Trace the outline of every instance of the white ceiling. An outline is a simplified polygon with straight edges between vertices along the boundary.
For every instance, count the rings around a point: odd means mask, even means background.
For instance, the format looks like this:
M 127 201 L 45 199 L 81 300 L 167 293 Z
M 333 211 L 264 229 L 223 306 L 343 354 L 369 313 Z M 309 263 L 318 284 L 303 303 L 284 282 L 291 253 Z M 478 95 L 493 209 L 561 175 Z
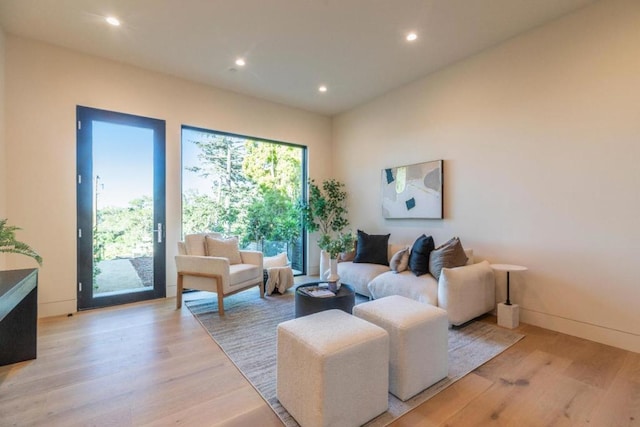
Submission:
M 222 88 L 323 114 L 331 115 L 342 112 L 445 66 L 593 2 L 595 0 L 0 0 L 0 24 L 5 32 L 39 40 Z M 115 15 L 123 22 L 120 27 L 112 27 L 103 22 L 106 15 Z M 243 69 L 231 70 L 238 55 L 246 58 L 247 65 Z M 417 31 L 419 39 L 408 44 L 404 38 L 409 31 Z M 330 89 L 323 94 L 316 89 L 324 83 Z

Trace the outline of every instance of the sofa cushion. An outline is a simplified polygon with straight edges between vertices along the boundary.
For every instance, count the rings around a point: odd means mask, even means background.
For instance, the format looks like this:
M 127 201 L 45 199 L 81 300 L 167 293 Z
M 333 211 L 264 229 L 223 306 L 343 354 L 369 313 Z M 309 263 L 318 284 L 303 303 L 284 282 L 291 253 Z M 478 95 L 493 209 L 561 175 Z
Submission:
M 389 265 L 392 272 L 397 273 L 407 270 L 408 266 L 409 256 L 409 247 L 407 246 L 394 254 L 389 262 Z
M 375 299 L 393 295 L 400 295 L 417 301 L 435 306 L 438 306 L 438 283 L 431 275 L 427 274 L 419 276 L 415 276 L 411 271 L 408 270 L 403 272 L 395 274 L 390 271 L 379 275 L 370 281 L 368 285 L 368 289 L 371 296 Z
M 229 270 L 229 284 L 231 287 L 239 285 L 244 283 L 249 280 L 255 279 L 257 277 L 262 277 L 262 271 L 259 266 L 252 264 L 245 264 L 239 263 L 237 264 L 230 265 Z M 257 284 L 260 281 L 256 281 Z
M 409 259 L 409 268 L 416 276 L 420 276 L 429 272 L 429 259 L 431 251 L 434 249 L 434 242 L 432 237 L 422 234 L 414 243 L 412 247 Z
M 453 268 L 466 265 L 468 259 L 458 237 L 454 237 L 437 248 L 432 251 L 429 258 L 429 271 L 436 280 L 439 280 L 442 268 Z
M 358 231 L 356 255 L 353 261 L 355 263 L 367 263 L 378 264 L 387 266 L 389 265 L 389 261 L 387 253 L 388 249 L 388 242 L 390 234 L 382 235 L 370 235 L 358 229 Z
M 229 259 L 229 263 L 232 265 L 242 263 L 242 259 L 239 250 L 238 243 L 238 239 L 234 237 L 227 239 L 220 239 L 207 236 L 205 238 L 208 256 L 221 257 Z
M 389 271 L 389 267 L 385 265 L 364 263 L 343 262 L 337 264 L 338 274 L 340 277 L 340 282 L 350 285 L 354 288 L 355 292 L 362 295 L 370 296 L 367 284 L 377 276 L 381 274 Z

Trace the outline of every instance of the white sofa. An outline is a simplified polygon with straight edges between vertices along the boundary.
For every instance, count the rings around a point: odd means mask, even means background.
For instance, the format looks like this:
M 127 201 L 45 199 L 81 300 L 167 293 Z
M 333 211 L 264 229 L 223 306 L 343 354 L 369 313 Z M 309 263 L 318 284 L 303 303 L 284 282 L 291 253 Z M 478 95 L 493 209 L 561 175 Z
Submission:
M 487 261 L 473 264 L 473 250 L 467 248 L 465 252 L 469 260 L 466 266 L 454 268 L 444 268 L 438 281 L 429 273 L 417 277 L 412 271 L 408 270 L 398 273 L 392 272 L 388 266 L 348 261 L 338 263 L 338 272 L 341 283 L 348 284 L 355 288 L 356 293 L 376 299 L 392 295 L 399 295 L 428 304 L 445 309 L 451 325 L 459 325 L 495 309 L 495 281 L 493 271 Z M 407 246 L 406 244 L 388 244 L 388 260 L 398 251 Z

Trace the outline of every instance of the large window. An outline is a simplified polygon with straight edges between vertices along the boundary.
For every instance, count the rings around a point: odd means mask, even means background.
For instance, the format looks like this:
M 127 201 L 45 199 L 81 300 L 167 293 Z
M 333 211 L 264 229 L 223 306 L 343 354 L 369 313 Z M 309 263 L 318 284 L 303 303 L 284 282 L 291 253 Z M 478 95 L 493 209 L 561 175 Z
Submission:
M 296 273 L 305 274 L 304 235 L 297 205 L 305 189 L 305 167 L 306 151 L 305 147 L 184 126 L 182 132 L 182 234 L 205 232 L 219 232 L 229 236 L 239 236 L 241 248 L 260 250 L 268 257 L 286 251 Z

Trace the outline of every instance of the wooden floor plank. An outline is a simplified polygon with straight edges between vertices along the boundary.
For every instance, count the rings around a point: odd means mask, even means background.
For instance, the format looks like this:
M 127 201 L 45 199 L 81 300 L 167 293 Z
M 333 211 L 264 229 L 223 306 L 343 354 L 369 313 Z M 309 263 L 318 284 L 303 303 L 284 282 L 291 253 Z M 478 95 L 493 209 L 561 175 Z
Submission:
M 139 422 L 134 419 L 134 425 L 153 426 L 163 426 L 179 424 L 191 426 L 204 426 L 227 425 L 227 423 L 233 423 L 239 413 L 254 411 L 256 407 L 266 404 L 255 392 L 255 390 L 249 386 L 245 386 L 219 396 L 214 399 L 209 399 L 198 404 L 189 406 L 149 423 Z M 271 411 L 272 417 L 263 419 L 258 425 L 262 427 L 281 426 L 282 424 L 274 413 Z M 212 406 L 216 408 L 214 411 L 211 410 Z
M 489 425 L 502 425 L 505 420 L 520 421 L 517 417 L 521 405 L 525 403 L 531 410 L 531 405 L 535 400 L 531 401 L 527 405 L 526 396 L 536 396 L 536 392 L 543 395 L 544 389 L 538 388 L 543 379 L 556 376 L 570 365 L 571 361 L 567 359 L 561 359 L 543 352 L 536 350 L 523 360 L 519 366 L 508 372 L 504 372 L 496 382 L 485 392 L 480 395 L 448 421 L 449 424 L 460 425 L 464 422 L 478 422 Z
M 640 426 L 640 354 L 634 353 L 627 353 L 624 363 L 611 385 L 607 390 L 603 398 L 597 404 L 590 421 L 591 425 L 628 426 Z
M 568 368 L 565 374 L 582 382 L 604 389 L 608 388 L 620 369 L 626 356 L 627 352 L 623 350 L 606 345 L 590 341 L 583 340 L 576 337 L 567 337 L 548 351 L 557 354 L 570 354 L 573 361 L 572 365 Z
M 39 322 L 37 359 L 0 368 L 0 426 L 156 426 L 173 425 L 241 427 L 248 426 L 282 426 L 276 415 L 186 308 L 175 310 L 175 299 L 163 299 L 45 319 Z M 640 355 L 528 325 L 521 325 L 517 330 L 525 334 L 525 338 L 504 352 L 393 423 L 394 427 L 414 426 L 539 425 L 640 426 Z M 487 316 L 481 320 L 495 324 L 495 317 Z
M 442 425 L 456 414 L 470 402 L 494 384 L 492 382 L 478 375 L 471 373 L 464 377 L 433 397 L 423 404 L 391 423 L 388 427 L 408 427 L 415 426 L 434 427 Z

